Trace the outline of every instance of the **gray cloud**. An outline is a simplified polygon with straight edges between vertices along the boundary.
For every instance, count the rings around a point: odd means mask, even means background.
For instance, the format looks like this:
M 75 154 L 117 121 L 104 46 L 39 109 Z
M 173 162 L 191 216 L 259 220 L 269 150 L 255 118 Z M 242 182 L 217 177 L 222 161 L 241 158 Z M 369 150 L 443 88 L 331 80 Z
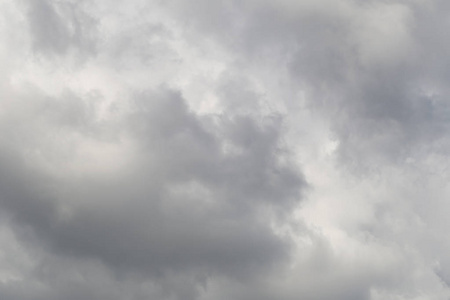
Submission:
M 1 24 L 0 60 L 6 63 L 0 85 L 0 209 L 0 295 L 2 299 L 270 299 L 448 299 L 449 272 L 447 226 L 448 171 L 447 36 L 446 2 L 442 1 L 256 1 L 225 2 L 212 1 L 148 3 L 144 1 L 43 1 L 1 2 L 2 14 L 12 27 Z
M 63 55 L 73 48 L 77 49 L 82 54 L 95 52 L 95 44 L 92 37 L 96 34 L 95 20 L 83 11 L 83 2 L 76 3 L 72 3 L 68 1 L 62 2 L 38 0 L 39 1 L 27 1 L 27 17 L 33 49 L 38 53 Z
M 271 212 L 283 214 L 297 203 L 305 184 L 299 172 L 280 161 L 279 134 L 280 121 L 278 117 L 268 117 L 259 122 L 248 116 L 221 117 L 217 119 L 198 116 L 191 112 L 180 95 L 173 91 L 162 89 L 161 91 L 139 93 L 130 100 L 131 110 L 122 117 L 109 123 L 95 122 L 95 113 L 85 114 L 88 110 L 80 98 L 65 94 L 62 99 L 40 99 L 32 108 L 31 115 L 42 116 L 32 120 L 30 126 L 19 127 L 16 118 L 11 118 L 6 125 L 17 128 L 19 139 L 7 138 L 4 142 L 4 149 L 22 147 L 22 153 L 2 152 L 2 206 L 13 219 L 13 223 L 25 240 L 34 234 L 45 250 L 57 255 L 97 260 L 119 274 L 132 272 L 156 278 L 170 276 L 172 272 L 192 273 L 201 278 L 215 274 L 244 279 L 284 261 L 289 257 L 290 243 L 277 236 L 270 227 Z M 118 147 L 122 139 L 129 139 L 129 150 L 126 164 L 105 173 L 96 173 L 94 168 L 72 170 L 67 163 L 83 159 L 80 147 L 91 140 L 102 143 L 107 147 Z M 81 290 L 53 290 L 59 283 L 52 280 L 44 291 L 30 292 L 30 295 L 44 293 L 42 297 L 80 297 L 79 293 L 103 297 L 96 287 L 82 285 Z M 40 159 L 57 167 L 56 174 L 38 163 Z M 101 128 L 118 128 L 120 132 L 112 135 Z M 33 133 L 42 133 L 38 139 L 33 139 Z M 27 292 L 16 297 L 27 299 Z M 190 290 L 195 289 L 196 280 L 189 279 L 194 285 Z

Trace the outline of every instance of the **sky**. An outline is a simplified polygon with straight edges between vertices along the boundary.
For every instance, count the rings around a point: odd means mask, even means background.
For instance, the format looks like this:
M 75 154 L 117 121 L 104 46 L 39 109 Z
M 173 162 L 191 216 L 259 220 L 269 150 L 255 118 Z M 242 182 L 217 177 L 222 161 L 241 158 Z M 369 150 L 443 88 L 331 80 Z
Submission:
M 0 299 L 5 300 L 298 300 L 450 300 L 450 185 L 450 36 L 449 1 L 441 0 L 150 0 L 0 0 Z

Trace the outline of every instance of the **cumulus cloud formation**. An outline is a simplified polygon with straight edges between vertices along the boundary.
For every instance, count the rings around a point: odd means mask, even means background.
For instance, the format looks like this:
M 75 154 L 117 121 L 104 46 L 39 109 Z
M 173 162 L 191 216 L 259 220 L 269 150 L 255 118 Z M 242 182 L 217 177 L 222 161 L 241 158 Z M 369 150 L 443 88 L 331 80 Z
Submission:
M 0 0 L 0 59 L 2 66 L 0 80 L 0 298 L 8 300 L 135 299 L 199 300 L 388 299 L 448 299 L 450 295 L 450 240 L 447 233 L 448 221 L 450 127 L 448 35 L 447 1 L 434 0 L 396 1 L 305 0 L 257 1 L 144 1 Z

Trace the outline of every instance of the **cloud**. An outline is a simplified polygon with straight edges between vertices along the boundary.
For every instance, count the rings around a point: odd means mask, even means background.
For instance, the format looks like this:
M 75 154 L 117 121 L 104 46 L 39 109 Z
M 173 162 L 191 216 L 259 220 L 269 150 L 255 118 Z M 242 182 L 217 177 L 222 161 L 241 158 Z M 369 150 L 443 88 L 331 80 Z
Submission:
M 82 3 L 77 4 L 68 2 L 44 1 L 26 1 L 27 11 L 27 19 L 29 27 L 29 31 L 34 51 L 48 55 L 53 54 L 66 54 L 71 48 L 75 48 L 81 52 L 89 53 L 95 51 L 95 45 L 92 38 L 93 33 L 95 33 L 95 21 L 89 15 L 85 13 L 82 7 Z
M 0 61 L 4 64 L 0 85 L 0 241 L 0 295 L 2 299 L 252 299 L 448 299 L 449 273 L 447 226 L 448 134 L 446 14 L 444 1 L 251 1 L 210 1 L 149 3 L 145 1 L 39 1 L 2 1 Z

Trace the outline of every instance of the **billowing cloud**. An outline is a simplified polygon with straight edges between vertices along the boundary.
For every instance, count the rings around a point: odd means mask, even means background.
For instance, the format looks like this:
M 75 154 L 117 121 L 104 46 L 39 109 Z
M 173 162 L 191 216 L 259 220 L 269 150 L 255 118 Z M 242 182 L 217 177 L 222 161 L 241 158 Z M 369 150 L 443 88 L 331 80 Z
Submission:
M 155 1 L 2 1 L 1 21 L 0 146 L 0 299 L 199 299 L 204 300 L 251 299 L 449 299 L 450 270 L 447 205 L 449 131 L 447 22 L 445 1 L 289 1 Z

